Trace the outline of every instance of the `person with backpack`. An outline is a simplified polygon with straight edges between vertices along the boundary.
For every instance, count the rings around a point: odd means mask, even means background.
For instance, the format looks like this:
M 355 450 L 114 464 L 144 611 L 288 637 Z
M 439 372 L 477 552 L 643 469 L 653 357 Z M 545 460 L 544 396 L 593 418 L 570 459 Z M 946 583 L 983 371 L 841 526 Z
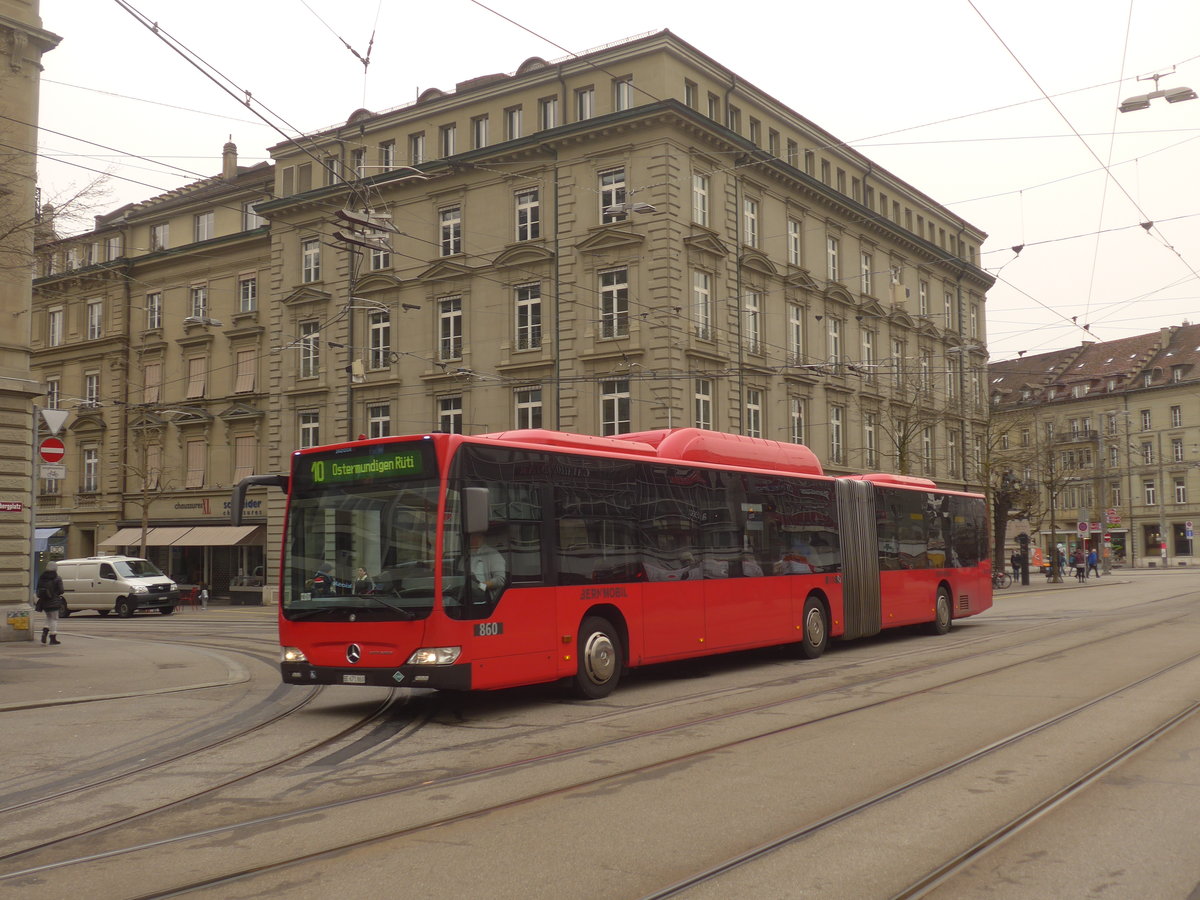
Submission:
M 35 610 L 44 613 L 46 624 L 42 629 L 41 642 L 56 645 L 60 644 L 57 631 L 59 614 L 66 610 L 63 582 L 57 571 L 55 562 L 50 562 L 37 580 Z

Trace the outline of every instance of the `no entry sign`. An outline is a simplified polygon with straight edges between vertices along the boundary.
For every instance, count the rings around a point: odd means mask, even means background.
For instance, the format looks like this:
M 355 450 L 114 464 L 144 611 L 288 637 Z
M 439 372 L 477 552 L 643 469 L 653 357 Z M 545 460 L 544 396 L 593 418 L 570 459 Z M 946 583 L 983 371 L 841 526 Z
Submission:
M 39 448 L 39 452 L 42 460 L 49 463 L 53 463 L 61 461 L 65 454 L 65 446 L 62 440 L 52 437 L 43 440 Z

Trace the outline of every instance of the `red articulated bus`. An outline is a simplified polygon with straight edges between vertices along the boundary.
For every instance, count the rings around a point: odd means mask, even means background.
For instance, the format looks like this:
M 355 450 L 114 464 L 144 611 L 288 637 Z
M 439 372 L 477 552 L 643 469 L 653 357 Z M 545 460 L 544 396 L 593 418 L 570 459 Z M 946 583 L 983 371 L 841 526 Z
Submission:
M 920 624 L 942 635 L 956 618 L 979 614 L 992 605 L 986 508 L 981 495 L 940 490 L 928 479 L 889 475 L 827 476 L 807 447 L 683 427 L 603 438 L 536 429 L 475 436 L 432 434 L 358 441 L 294 452 L 290 476 L 251 476 L 234 489 L 235 517 L 250 485 L 275 484 L 290 494 L 281 565 L 279 613 L 283 681 L 292 684 L 349 684 L 483 690 L 565 680 L 585 699 L 607 696 L 629 667 L 771 645 L 792 645 L 802 657 L 819 657 L 830 639 L 870 636 L 885 628 Z

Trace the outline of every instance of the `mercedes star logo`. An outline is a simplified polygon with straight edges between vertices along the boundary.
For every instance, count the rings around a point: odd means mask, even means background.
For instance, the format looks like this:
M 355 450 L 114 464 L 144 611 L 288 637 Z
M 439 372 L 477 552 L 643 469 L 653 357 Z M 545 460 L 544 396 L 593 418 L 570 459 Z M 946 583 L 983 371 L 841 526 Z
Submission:
M 347 647 L 346 656 L 347 660 L 352 664 L 356 663 L 360 660 L 362 653 L 361 648 L 356 644 L 352 644 Z

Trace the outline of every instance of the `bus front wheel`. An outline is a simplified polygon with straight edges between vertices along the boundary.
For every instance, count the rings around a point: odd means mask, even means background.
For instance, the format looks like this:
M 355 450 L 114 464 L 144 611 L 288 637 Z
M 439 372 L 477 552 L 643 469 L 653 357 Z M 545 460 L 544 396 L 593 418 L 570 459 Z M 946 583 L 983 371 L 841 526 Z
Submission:
M 622 663 L 620 638 L 614 626 L 606 619 L 596 616 L 585 618 L 580 628 L 578 640 L 578 664 L 573 686 L 575 694 L 584 699 L 598 699 L 608 696 L 616 687 L 620 679 Z

